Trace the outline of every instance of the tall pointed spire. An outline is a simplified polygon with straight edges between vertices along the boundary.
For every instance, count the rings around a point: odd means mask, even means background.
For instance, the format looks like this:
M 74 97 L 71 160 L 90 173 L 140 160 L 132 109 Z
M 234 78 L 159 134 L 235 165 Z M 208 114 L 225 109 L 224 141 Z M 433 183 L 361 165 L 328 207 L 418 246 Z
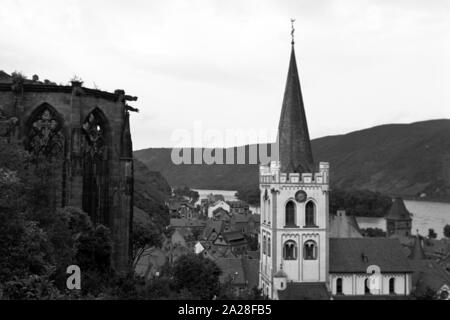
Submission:
M 300 84 L 295 55 L 293 34 L 294 30 L 292 26 L 292 45 L 290 61 L 283 101 L 281 115 L 278 129 L 279 159 L 281 167 L 281 172 L 292 172 L 305 173 L 314 172 L 314 164 L 306 118 Z

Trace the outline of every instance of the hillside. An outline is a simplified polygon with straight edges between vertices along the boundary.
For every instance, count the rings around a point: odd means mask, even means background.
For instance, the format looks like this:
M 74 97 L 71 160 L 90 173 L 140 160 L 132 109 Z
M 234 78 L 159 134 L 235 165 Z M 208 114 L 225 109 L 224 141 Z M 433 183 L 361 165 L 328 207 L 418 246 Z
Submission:
M 140 221 L 146 221 L 146 215 L 161 228 L 169 224 L 169 219 L 168 208 L 164 205 L 171 193 L 171 188 L 163 176 L 158 172 L 149 170 L 147 166 L 140 161 L 135 159 L 134 164 L 134 201 L 135 211 L 134 209 L 135 220 Z
M 343 135 L 329 136 L 313 140 L 312 145 L 315 161 L 330 161 L 332 185 L 341 189 L 366 189 L 393 195 L 412 197 L 424 192 L 428 199 L 441 200 L 450 200 L 450 119 L 418 122 L 410 124 L 389 124 L 353 132 Z M 193 188 L 238 190 L 258 187 L 258 164 L 234 165 L 174 165 L 171 160 L 171 148 L 151 148 L 135 151 L 135 156 L 153 170 L 161 172 L 171 186 L 186 184 Z

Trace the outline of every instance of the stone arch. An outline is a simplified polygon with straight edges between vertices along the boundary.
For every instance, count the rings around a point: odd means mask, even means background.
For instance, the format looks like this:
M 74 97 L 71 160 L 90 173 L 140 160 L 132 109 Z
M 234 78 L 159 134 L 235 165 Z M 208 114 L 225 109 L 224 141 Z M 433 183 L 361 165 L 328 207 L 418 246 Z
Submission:
M 285 204 L 285 227 L 296 227 L 297 219 L 297 207 L 295 201 L 291 199 L 289 199 Z
M 66 137 L 64 127 L 64 119 L 53 106 L 46 102 L 41 104 L 31 112 L 25 123 L 25 146 L 34 156 L 43 156 L 50 158 L 59 155 L 64 155 L 65 153 Z
M 305 205 L 305 226 L 308 227 L 312 227 L 316 226 L 316 221 L 317 217 L 316 216 L 317 209 L 316 203 L 312 200 L 308 200 Z
M 103 112 L 98 108 L 94 108 L 84 119 L 82 123 L 82 130 L 83 134 L 82 145 L 83 184 L 82 195 L 82 206 L 84 211 L 88 213 L 94 223 L 100 223 L 109 226 L 111 222 L 109 214 L 109 188 L 110 184 L 109 173 L 110 173 L 109 162 L 111 158 L 111 132 L 109 122 Z
M 25 137 L 24 141 L 25 147 L 31 154 L 36 167 L 36 173 L 45 181 L 44 185 L 48 186 L 49 204 L 53 210 L 57 207 L 64 206 L 66 201 L 66 193 L 65 182 L 66 178 L 65 161 L 67 149 L 67 135 L 63 117 L 53 106 L 46 102 L 44 102 L 34 109 L 25 121 L 24 129 Z

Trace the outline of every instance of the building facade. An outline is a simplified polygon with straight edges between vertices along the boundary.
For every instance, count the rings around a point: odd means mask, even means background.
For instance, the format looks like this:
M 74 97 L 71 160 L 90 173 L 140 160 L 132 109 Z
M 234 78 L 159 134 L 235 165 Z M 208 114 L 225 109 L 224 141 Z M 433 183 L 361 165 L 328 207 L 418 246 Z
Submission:
M 54 188 L 52 193 L 54 208 L 69 206 L 78 207 L 88 213 L 94 223 L 102 223 L 111 229 L 114 242 L 113 251 L 113 265 L 117 270 L 124 271 L 128 268 L 129 258 L 129 236 L 132 218 L 133 198 L 133 170 L 132 145 L 129 122 L 129 110 L 134 110 L 126 103 L 138 98 L 127 96 L 123 90 L 117 90 L 113 93 L 85 88 L 80 81 L 72 81 L 71 85 L 57 85 L 48 81 L 42 82 L 35 76 L 32 81 L 20 76 L 11 76 L 3 72 L 0 81 L 0 124 L 2 136 L 10 140 L 22 142 L 27 150 L 35 157 L 36 163 L 49 162 L 57 164 L 52 181 Z

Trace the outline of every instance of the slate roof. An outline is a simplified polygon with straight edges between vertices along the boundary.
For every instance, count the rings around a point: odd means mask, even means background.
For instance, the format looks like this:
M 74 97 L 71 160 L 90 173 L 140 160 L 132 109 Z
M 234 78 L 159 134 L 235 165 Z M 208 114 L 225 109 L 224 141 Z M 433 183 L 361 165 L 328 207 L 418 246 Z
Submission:
M 330 238 L 329 245 L 329 250 L 330 254 L 329 261 L 329 269 L 330 273 L 366 273 L 369 265 L 378 265 L 382 273 L 389 272 L 413 272 L 405 255 L 400 243 L 397 239 L 385 238 Z
M 416 293 L 420 295 L 420 294 L 425 292 L 427 288 L 429 288 L 435 291 L 439 290 L 444 284 L 450 286 L 450 274 L 445 271 L 438 263 L 432 260 L 411 260 L 410 264 L 414 272 L 412 278 L 412 283 Z
M 279 290 L 278 295 L 280 300 L 329 300 L 331 296 L 326 287 L 325 283 L 302 283 L 288 282 L 285 290 Z
M 246 242 L 245 236 L 239 231 L 232 231 L 228 232 L 223 232 L 222 235 L 225 241 L 230 244 L 234 244 L 239 243 Z
M 386 217 L 386 219 L 393 220 L 411 220 L 411 216 L 410 212 L 406 209 L 403 199 L 398 197 L 394 201 Z
M 314 172 L 314 164 L 310 140 L 304 107 L 298 72 L 295 55 L 294 46 L 292 45 L 290 61 L 279 124 L 277 141 L 279 142 L 279 159 L 281 167 L 281 172 Z

